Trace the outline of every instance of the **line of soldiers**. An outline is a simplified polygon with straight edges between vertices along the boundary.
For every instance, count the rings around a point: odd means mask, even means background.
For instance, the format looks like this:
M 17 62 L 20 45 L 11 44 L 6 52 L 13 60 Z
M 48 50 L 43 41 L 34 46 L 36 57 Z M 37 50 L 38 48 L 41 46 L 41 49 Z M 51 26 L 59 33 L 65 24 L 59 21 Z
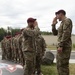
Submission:
M 22 48 L 23 36 L 20 34 L 22 34 L 20 31 L 18 34 L 17 32 L 13 38 L 11 35 L 9 35 L 5 37 L 4 38 L 1 42 L 2 54 L 2 60 L 6 60 L 13 61 L 17 63 L 21 63 L 24 67 L 25 61 L 23 54 Z M 20 30 L 22 31 L 24 29 Z
M 30 18 L 26 21 L 28 22 L 28 26 L 25 28 L 20 30 L 22 31 L 18 33 L 16 33 L 14 37 L 9 36 L 3 37 L 5 38 L 1 41 L 2 51 L 2 60 L 8 60 L 13 61 L 18 63 L 18 62 L 22 64 L 24 68 L 24 75 L 35 75 L 36 71 L 37 73 L 37 75 L 42 75 L 41 68 L 42 59 L 46 50 L 46 44 L 44 39 L 41 35 L 40 31 L 37 25 L 36 19 Z M 34 25 L 36 26 L 33 26 Z

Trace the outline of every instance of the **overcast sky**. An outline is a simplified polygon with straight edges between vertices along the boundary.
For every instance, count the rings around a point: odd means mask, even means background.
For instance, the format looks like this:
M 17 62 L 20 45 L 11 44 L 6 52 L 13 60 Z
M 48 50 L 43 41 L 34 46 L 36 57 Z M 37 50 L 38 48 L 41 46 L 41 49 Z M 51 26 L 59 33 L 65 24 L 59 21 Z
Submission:
M 43 31 L 51 31 L 51 25 L 52 21 L 55 16 L 55 12 L 59 10 L 60 9 L 64 9 L 67 13 L 67 17 L 71 18 L 73 22 L 73 33 L 75 33 L 75 0 L 0 0 L 0 27 L 8 28 L 6 27 L 10 26 L 14 28 L 23 28 L 27 26 L 27 21 L 26 23 L 27 18 L 31 17 L 36 18 L 37 18 L 37 20 L 39 24 L 40 29 Z M 58 23 L 57 28 L 59 25 Z

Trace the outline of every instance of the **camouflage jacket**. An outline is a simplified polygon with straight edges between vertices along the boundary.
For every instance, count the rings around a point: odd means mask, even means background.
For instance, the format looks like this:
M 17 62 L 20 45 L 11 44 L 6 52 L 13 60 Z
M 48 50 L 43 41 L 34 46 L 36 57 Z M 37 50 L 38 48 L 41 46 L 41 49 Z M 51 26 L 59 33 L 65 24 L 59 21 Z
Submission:
M 56 25 L 52 25 L 52 30 L 54 35 L 58 35 L 58 47 L 71 47 L 72 45 L 71 35 L 72 31 L 72 23 L 71 19 L 67 18 L 65 18 L 61 23 L 59 29 L 58 27 L 58 31 L 55 26 Z
M 15 37 L 12 37 L 12 50 L 16 49 L 15 48 Z
M 19 43 L 18 44 L 19 39 L 19 35 L 17 35 L 16 37 L 15 35 L 14 41 L 14 45 L 15 49 L 18 49 Z
M 23 44 L 23 46 L 22 50 L 25 51 L 30 51 L 34 52 L 35 48 L 34 46 L 35 40 L 35 36 L 39 35 L 40 32 L 38 27 L 36 27 L 33 29 L 32 29 L 28 27 L 26 27 L 30 29 L 26 30 L 28 29 L 24 29 L 22 34 L 24 38 L 23 42 L 22 46 Z
M 35 42 L 36 40 L 36 49 L 37 53 L 41 53 L 41 54 L 45 52 L 46 50 L 46 44 L 44 38 L 40 35 L 37 36 Z
M 6 50 L 7 40 L 5 37 L 1 42 L 1 47 Z
M 22 40 L 23 36 L 21 34 L 18 38 L 18 47 L 21 51 L 22 49 L 22 43 L 23 41 Z
M 5 40 L 4 38 L 1 42 L 1 47 L 3 51 L 5 48 Z
M 6 49 L 9 49 L 10 51 L 11 47 L 11 39 L 7 39 L 6 42 Z

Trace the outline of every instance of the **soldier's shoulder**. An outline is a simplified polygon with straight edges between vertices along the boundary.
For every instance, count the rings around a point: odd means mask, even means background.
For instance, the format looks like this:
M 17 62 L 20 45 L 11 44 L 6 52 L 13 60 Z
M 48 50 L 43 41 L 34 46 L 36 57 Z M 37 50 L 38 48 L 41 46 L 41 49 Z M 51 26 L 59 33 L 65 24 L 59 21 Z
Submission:
M 70 18 L 66 18 L 65 21 L 67 24 L 70 23 L 72 23 L 72 20 Z
M 72 25 L 72 22 L 70 18 L 66 18 L 64 21 L 64 25 L 69 26 L 67 25 Z
M 26 29 L 30 27 L 27 27 L 23 29 L 22 33 L 26 32 L 28 30 Z

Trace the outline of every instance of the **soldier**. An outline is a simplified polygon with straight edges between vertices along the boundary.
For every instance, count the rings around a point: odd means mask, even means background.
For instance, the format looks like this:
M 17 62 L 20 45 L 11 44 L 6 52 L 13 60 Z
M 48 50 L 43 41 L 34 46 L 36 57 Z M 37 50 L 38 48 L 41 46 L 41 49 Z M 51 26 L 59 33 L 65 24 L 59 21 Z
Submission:
M 9 36 L 6 36 L 5 38 L 4 36 L 4 40 L 5 52 L 5 58 L 7 61 L 7 49 L 8 51 L 7 46 L 7 42 L 8 38 L 6 38 Z
M 6 46 L 7 51 L 6 49 L 7 53 L 7 60 L 11 60 L 12 55 L 11 52 L 12 54 L 11 43 L 11 36 L 7 36 L 6 39 L 7 37 Z
M 40 35 L 39 34 L 36 38 L 36 51 L 37 49 L 36 54 L 36 67 L 37 75 L 42 75 L 41 67 L 42 59 L 46 50 L 46 44 L 44 38 Z
M 5 44 L 6 39 L 5 36 L 4 38 L 1 42 L 2 54 L 2 60 L 6 59 L 6 48 L 5 46 L 6 42 Z
M 25 60 L 22 49 L 22 44 L 23 40 L 22 31 L 25 29 L 21 29 L 20 35 L 18 39 L 18 46 L 19 52 L 20 62 L 22 65 L 23 67 L 25 64 Z
M 15 58 L 15 62 L 18 62 L 20 60 L 19 55 L 19 51 L 18 46 L 19 44 L 18 43 L 19 33 L 16 33 L 14 39 L 14 50 Z
M 36 36 L 40 33 L 39 29 L 37 25 L 34 27 L 34 22 L 37 20 L 33 18 L 28 18 L 27 23 L 28 23 L 28 27 L 24 29 L 22 35 L 23 33 L 24 40 L 23 45 L 23 49 L 22 49 L 24 54 L 25 60 L 24 73 L 24 75 L 34 75 L 35 73 L 35 69 L 36 57 L 35 55 L 36 51 L 35 40 L 35 36 Z
M 71 19 L 70 19 L 66 17 L 66 12 L 64 10 L 60 10 L 55 13 L 56 17 L 53 19 L 52 26 L 52 30 L 54 35 L 58 35 L 58 40 L 57 53 L 57 65 L 58 75 L 69 75 L 69 61 L 71 52 L 72 44 L 71 38 L 72 28 L 72 23 Z M 57 20 L 58 18 L 60 22 L 61 20 L 60 28 L 59 26 L 58 31 L 56 28 Z
M 15 34 L 13 42 L 14 44 L 13 43 L 14 47 L 13 45 L 14 51 L 14 62 L 17 62 L 17 57 L 16 52 L 17 54 L 16 49 L 16 35 L 18 34 Z
M 21 33 L 19 31 L 18 34 L 16 38 L 17 42 L 16 41 L 17 49 L 17 59 L 20 64 L 21 59 L 20 55 L 21 57 L 21 52 L 19 42 L 20 36 L 21 38 Z
M 12 37 L 12 41 L 11 45 L 12 51 L 12 61 L 14 61 L 14 57 L 15 59 L 14 54 L 14 37 Z

